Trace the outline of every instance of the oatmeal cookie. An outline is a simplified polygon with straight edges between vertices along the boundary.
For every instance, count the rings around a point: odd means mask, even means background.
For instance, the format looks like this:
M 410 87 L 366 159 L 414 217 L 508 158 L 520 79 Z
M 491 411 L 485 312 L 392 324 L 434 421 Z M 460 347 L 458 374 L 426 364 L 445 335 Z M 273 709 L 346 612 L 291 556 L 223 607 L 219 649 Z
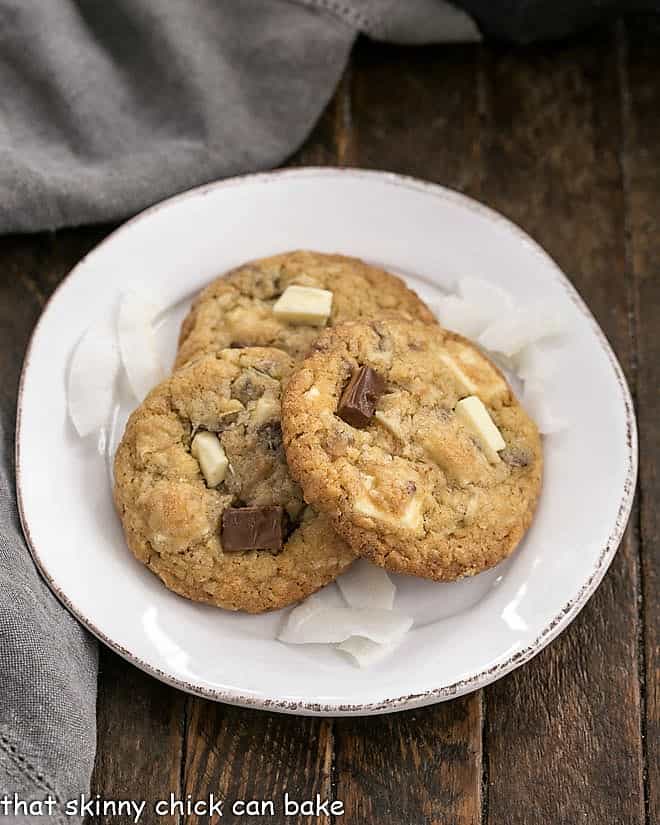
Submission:
M 282 444 L 280 417 L 281 384 L 290 374 L 294 364 L 288 355 L 276 349 L 250 348 L 220 351 L 183 368 L 156 387 L 130 417 L 114 461 L 114 497 L 130 549 L 139 560 L 160 577 L 169 588 L 187 598 L 231 609 L 255 613 L 279 608 L 302 599 L 329 582 L 350 565 L 355 555 L 332 529 L 328 521 L 306 505 L 300 488 L 289 473 Z
M 385 319 L 369 323 L 346 323 L 326 331 L 317 341 L 313 352 L 295 368 L 283 397 L 282 419 L 285 447 L 292 475 L 301 483 L 307 501 L 330 518 L 335 528 L 359 554 L 390 570 L 441 581 L 476 574 L 500 562 L 512 552 L 531 523 L 542 482 L 542 449 L 537 427 L 521 407 L 500 371 L 469 341 L 436 325 Z
M 204 354 L 230 347 L 253 346 L 271 346 L 284 350 L 297 360 L 305 355 L 322 330 L 317 323 L 292 322 L 276 315 L 272 308 L 288 287 L 297 286 L 332 292 L 332 302 L 327 326 L 351 320 L 370 320 L 391 315 L 435 323 L 435 318 L 420 298 L 395 275 L 354 258 L 306 251 L 295 251 L 247 263 L 216 279 L 199 294 L 182 324 L 175 369 Z

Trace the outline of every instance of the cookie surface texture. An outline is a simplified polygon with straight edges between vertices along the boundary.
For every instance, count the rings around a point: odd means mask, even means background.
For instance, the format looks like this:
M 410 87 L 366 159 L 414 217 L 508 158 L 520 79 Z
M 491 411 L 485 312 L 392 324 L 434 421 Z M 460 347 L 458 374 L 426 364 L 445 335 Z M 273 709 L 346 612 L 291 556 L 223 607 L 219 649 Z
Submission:
M 272 308 L 288 287 L 299 286 L 332 291 L 332 304 L 327 326 L 351 320 L 370 320 L 394 314 L 404 318 L 435 322 L 435 318 L 422 300 L 395 275 L 354 258 L 303 251 L 295 251 L 247 263 L 216 279 L 199 294 L 182 324 L 175 369 L 204 354 L 230 347 L 253 346 L 273 346 L 288 352 L 296 360 L 307 353 L 322 330 L 317 324 L 294 323 L 277 317 Z
M 316 343 L 314 352 L 297 366 L 285 392 L 282 412 L 284 440 L 291 471 L 303 486 L 306 500 L 328 516 L 357 553 L 390 570 L 445 582 L 478 573 L 497 564 L 512 552 L 531 523 L 542 482 L 542 448 L 537 428 L 515 398 L 502 374 L 471 342 L 440 327 L 421 323 L 388 320 L 370 323 L 347 323 L 326 331 Z M 365 426 L 354 426 L 342 419 L 345 389 L 368 369 L 378 374 L 382 382 L 366 381 L 374 409 Z M 491 422 L 481 431 L 482 420 L 474 412 L 475 405 Z
M 330 527 L 328 521 L 305 504 L 299 485 L 290 477 L 282 445 L 280 415 L 282 383 L 290 374 L 294 363 L 285 353 L 271 348 L 225 350 L 197 361 L 159 384 L 131 415 L 114 461 L 114 498 L 131 551 L 172 590 L 192 600 L 254 613 L 279 608 L 304 598 L 327 583 L 349 566 L 355 556 Z M 281 551 L 255 549 L 229 552 L 222 549 L 223 515 L 230 514 L 233 520 L 255 510 L 260 517 L 248 525 L 250 535 L 269 529 L 274 518 L 282 515 L 283 537 Z M 239 529 L 232 538 L 234 544 L 245 540 Z M 214 486 L 210 486 L 201 470 L 202 463 Z M 205 435 L 192 447 L 198 434 Z

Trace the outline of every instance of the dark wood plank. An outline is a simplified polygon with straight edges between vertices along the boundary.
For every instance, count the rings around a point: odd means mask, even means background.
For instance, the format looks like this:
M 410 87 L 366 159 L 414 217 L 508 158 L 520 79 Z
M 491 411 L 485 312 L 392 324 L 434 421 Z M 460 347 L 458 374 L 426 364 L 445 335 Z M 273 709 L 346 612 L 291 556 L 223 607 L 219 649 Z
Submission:
M 97 245 L 114 229 L 116 225 L 106 225 L 88 226 L 40 234 L 39 256 L 35 274 L 36 282 L 45 295 L 49 296 L 61 281 L 80 260 Z
M 474 46 L 397 47 L 360 41 L 356 50 L 353 70 L 351 117 L 353 125 L 351 144 L 346 153 L 351 165 L 407 174 L 438 182 L 478 197 L 480 186 L 480 91 L 477 72 L 478 48 Z
M 476 825 L 481 822 L 481 743 L 482 709 L 479 695 L 473 695 L 428 708 L 385 716 L 336 720 L 336 768 L 337 798 L 344 802 L 347 822 L 418 825 Z
M 527 229 L 550 252 L 570 276 L 598 318 L 630 376 L 632 352 L 628 318 L 630 295 L 624 267 L 624 207 L 618 154 L 621 143 L 620 102 L 616 53 L 611 32 L 600 32 L 578 42 L 507 51 L 494 47 L 485 48 L 483 71 L 484 105 L 483 198 Z M 640 689 L 637 652 L 638 612 L 637 536 L 631 528 L 603 584 L 573 625 L 534 661 L 488 688 L 486 729 L 488 769 L 487 822 L 511 825 L 592 822 L 637 824 L 643 822 L 642 757 L 640 742 Z
M 37 275 L 44 242 L 44 235 L 34 236 L 7 236 L 0 238 L 0 264 L 3 272 L 0 278 L 0 402 L 2 406 L 4 421 L 14 421 L 17 389 L 24 355 L 31 331 L 45 303 L 47 296 L 37 280 Z
M 350 165 L 351 136 L 351 119 L 350 88 L 351 70 L 350 65 L 346 68 L 335 93 L 309 137 L 302 147 L 287 161 L 286 166 L 323 166 L 330 165 L 339 166 Z
M 147 803 L 139 821 L 145 825 L 159 823 L 179 823 L 179 815 L 157 815 L 155 809 L 156 802 L 169 799 L 171 792 L 181 799 L 181 772 L 186 695 L 144 674 L 102 645 L 100 654 L 99 692 L 97 706 L 98 742 L 96 763 L 90 792 L 108 800 L 131 800 Z M 87 819 L 88 823 L 131 823 L 131 816 L 101 816 Z
M 256 822 L 261 820 L 232 814 L 231 805 L 237 800 L 270 800 L 276 803 L 275 815 L 266 820 L 273 823 L 314 823 L 330 825 L 330 819 L 323 815 L 318 818 L 304 815 L 285 817 L 282 807 L 284 793 L 301 800 L 314 798 L 316 794 L 332 801 L 331 769 L 333 753 L 332 722 L 324 719 L 300 718 L 226 706 L 198 699 L 190 699 L 188 708 L 184 770 L 186 792 L 198 799 L 208 799 L 210 793 L 221 794 L 227 801 L 223 822 Z M 348 103 L 348 86 L 345 78 L 320 121 L 302 148 L 290 160 L 290 165 L 340 165 L 343 161 L 349 126 L 346 116 Z M 190 822 L 206 822 L 205 816 L 191 816 Z
M 641 561 L 644 623 L 640 651 L 645 674 L 645 715 L 643 726 L 647 773 L 647 822 L 660 822 L 660 518 L 657 504 L 660 496 L 660 218 L 660 26 L 656 19 L 645 18 L 631 24 L 629 36 L 622 35 L 622 75 L 625 92 L 623 112 L 626 129 L 623 158 L 628 208 L 628 224 L 630 236 L 630 262 L 635 290 L 634 311 L 637 348 L 637 410 L 640 446 L 640 503 Z
M 363 42 L 359 44 L 353 65 L 351 119 L 353 126 L 347 157 L 357 165 L 421 176 L 478 195 L 480 184 L 479 96 L 477 81 L 477 50 L 473 47 L 397 48 Z M 434 824 L 475 825 L 481 821 L 482 744 L 482 707 L 480 692 L 442 705 L 389 716 L 338 720 L 335 725 L 337 798 L 346 802 L 346 821 L 368 825 Z
M 185 792 L 196 800 L 208 800 L 211 793 L 225 800 L 222 822 L 231 823 L 259 822 L 290 823 L 316 823 L 330 825 L 331 817 L 323 815 L 285 815 L 284 794 L 295 803 L 316 799 L 317 794 L 324 800 L 332 800 L 331 773 L 333 746 L 332 720 L 306 717 L 295 717 L 242 709 L 195 700 L 191 704 L 188 724 Z M 208 817 L 203 815 L 187 818 L 190 823 L 209 822 Z M 272 803 L 272 809 L 260 807 L 260 803 Z

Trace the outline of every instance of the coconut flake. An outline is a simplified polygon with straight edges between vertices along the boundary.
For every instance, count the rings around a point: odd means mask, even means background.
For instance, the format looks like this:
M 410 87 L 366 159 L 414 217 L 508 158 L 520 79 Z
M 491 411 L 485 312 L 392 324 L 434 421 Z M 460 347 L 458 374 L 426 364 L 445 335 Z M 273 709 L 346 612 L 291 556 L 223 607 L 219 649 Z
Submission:
M 141 402 L 145 396 L 164 376 L 165 372 L 158 358 L 153 321 L 158 312 L 157 307 L 144 296 L 136 292 L 128 292 L 123 296 L 120 304 L 117 327 L 121 357 L 130 387 L 136 399 Z
M 547 348 L 548 340 L 558 337 L 565 331 L 565 324 L 560 312 L 539 304 L 516 307 L 512 296 L 505 290 L 485 280 L 475 277 L 464 277 L 457 281 L 458 295 L 445 295 L 430 305 L 444 326 L 475 340 L 506 373 L 509 380 L 524 384 L 520 399 L 531 416 L 535 419 L 541 433 L 547 435 L 561 431 L 567 424 L 549 410 L 544 389 L 545 383 L 552 378 L 558 366 Z
M 338 650 L 346 654 L 360 667 L 367 667 L 381 660 L 392 652 L 404 637 L 402 635 L 397 641 L 390 644 L 379 644 L 363 637 L 357 636 L 353 636 L 336 646 Z
M 359 608 L 370 608 L 392 610 L 396 589 L 385 570 L 370 563 L 363 559 L 359 559 L 350 567 L 348 571 L 337 578 L 336 582 L 345 600 L 350 607 Z
M 478 343 L 488 350 L 500 353 L 508 357 L 514 356 L 527 346 L 541 340 L 559 335 L 564 331 L 564 324 L 559 313 L 547 312 L 538 308 L 529 307 L 516 310 L 510 315 L 498 318 L 483 331 L 478 338 Z
M 337 587 L 333 583 L 309 596 L 290 611 L 283 624 L 278 638 L 285 633 L 295 635 L 307 621 L 321 611 L 330 608 L 344 607 L 345 603 Z
M 523 406 L 534 420 L 536 423 L 540 433 L 544 435 L 549 435 L 557 433 L 566 428 L 567 424 L 565 420 L 555 415 L 549 407 L 547 401 L 547 395 L 544 391 L 542 383 L 535 381 L 529 381 L 525 383 L 521 399 Z
M 344 607 L 344 602 L 336 586 L 330 585 L 312 594 L 294 608 L 288 615 L 282 627 L 279 638 L 283 633 L 296 634 L 307 621 L 321 611 L 327 609 Z
M 536 344 L 530 344 L 521 350 L 514 359 L 513 368 L 518 378 L 525 382 L 544 383 L 553 378 L 557 371 L 558 367 L 557 361 L 552 352 L 541 348 Z
M 457 286 L 459 295 L 469 304 L 479 311 L 490 321 L 494 320 L 513 311 L 514 303 L 512 296 L 505 290 L 482 278 L 467 276 L 458 280 Z
M 475 338 L 485 329 L 491 317 L 481 309 L 454 295 L 448 295 L 437 299 L 429 305 L 444 327 L 470 338 Z
M 120 360 L 116 337 L 115 325 L 109 318 L 89 327 L 79 340 L 73 352 L 69 371 L 67 397 L 69 415 L 78 434 L 83 437 L 101 429 L 107 423 L 112 407 L 116 378 L 119 370 Z
M 344 641 L 352 636 L 365 637 L 380 644 L 392 644 L 411 628 L 413 619 L 396 611 L 376 609 L 341 607 L 319 607 L 317 603 L 310 606 L 309 599 L 293 610 L 278 637 L 281 641 L 296 644 L 321 643 L 336 643 Z M 297 611 L 304 611 L 303 616 Z

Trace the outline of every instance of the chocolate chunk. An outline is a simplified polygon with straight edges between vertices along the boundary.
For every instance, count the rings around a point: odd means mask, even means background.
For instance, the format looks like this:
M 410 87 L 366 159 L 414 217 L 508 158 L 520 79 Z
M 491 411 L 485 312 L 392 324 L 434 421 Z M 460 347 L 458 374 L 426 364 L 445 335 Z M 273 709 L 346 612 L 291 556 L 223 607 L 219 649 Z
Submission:
M 280 422 L 271 422 L 262 426 L 257 432 L 261 443 L 268 451 L 275 452 L 282 447 L 282 432 Z
M 378 373 L 368 366 L 361 366 L 352 376 L 341 397 L 337 410 L 337 415 L 352 426 L 360 428 L 368 425 L 375 411 L 377 403 L 385 388 L 385 381 Z
M 268 550 L 278 552 L 282 550 L 285 532 L 285 514 L 282 506 L 274 505 L 270 506 L 250 506 L 237 508 L 233 507 L 225 509 L 222 516 L 222 527 L 221 538 L 223 551 L 232 552 L 252 550 Z
M 514 448 L 507 448 L 498 453 L 503 461 L 510 466 L 518 468 L 528 466 L 531 460 L 530 455 L 525 450 Z
M 258 380 L 255 384 L 255 378 L 257 377 L 254 373 L 246 372 L 234 380 L 231 389 L 231 396 L 246 405 L 251 401 L 259 398 L 263 395 L 264 387 L 259 385 Z

